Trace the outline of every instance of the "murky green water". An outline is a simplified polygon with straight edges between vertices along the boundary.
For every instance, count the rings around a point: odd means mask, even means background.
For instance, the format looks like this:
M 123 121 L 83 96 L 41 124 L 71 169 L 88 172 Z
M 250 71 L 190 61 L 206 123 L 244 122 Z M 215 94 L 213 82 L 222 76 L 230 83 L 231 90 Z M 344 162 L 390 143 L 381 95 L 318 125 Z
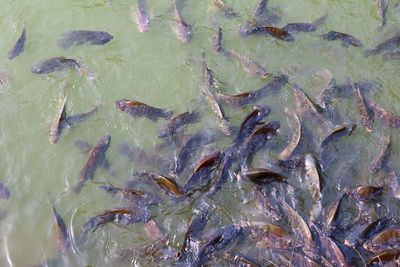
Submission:
M 342 47 L 339 42 L 322 41 L 318 34 L 332 30 L 349 33 L 357 37 L 369 48 L 394 35 L 398 31 L 400 7 L 396 1 L 390 1 L 386 26 L 379 31 L 379 19 L 374 1 L 304 0 L 271 0 L 268 5 L 283 15 L 280 27 L 290 22 L 310 22 L 326 14 L 327 21 L 317 32 L 297 34 L 295 43 L 286 43 L 264 36 L 252 36 L 243 40 L 238 33 L 238 28 L 252 14 L 256 1 L 225 1 L 229 5 L 241 13 L 240 17 L 230 20 L 224 18 L 206 1 L 188 0 L 182 12 L 187 22 L 193 26 L 193 41 L 181 45 L 171 29 L 170 1 L 148 0 L 147 5 L 152 18 L 149 32 L 140 33 L 131 18 L 131 6 L 135 1 L 96 0 L 20 1 L 2 0 L 0 11 L 0 59 L 0 70 L 8 73 L 10 77 L 9 85 L 0 87 L 0 180 L 8 185 L 12 197 L 8 200 L 0 200 L 0 208 L 7 211 L 6 217 L 0 221 L 0 266 L 33 266 L 49 258 L 58 258 L 58 253 L 51 220 L 51 211 L 47 198 L 49 192 L 55 196 L 57 208 L 75 234 L 79 235 L 80 227 L 89 217 L 120 203 L 98 189 L 98 185 L 106 181 L 121 186 L 134 173 L 145 168 L 122 158 L 118 151 L 118 143 L 129 142 L 151 151 L 158 141 L 156 133 L 162 122 L 155 123 L 145 119 L 135 119 L 115 109 L 114 101 L 121 98 L 133 99 L 178 112 L 199 108 L 209 113 L 200 124 L 190 128 L 190 132 L 203 127 L 217 128 L 213 114 L 199 95 L 200 69 L 194 58 L 198 58 L 203 51 L 215 76 L 226 84 L 226 93 L 233 93 L 260 88 L 266 82 L 244 73 L 240 65 L 212 52 L 210 42 L 214 30 L 210 17 L 215 16 L 223 29 L 225 46 L 246 54 L 275 74 L 302 65 L 299 71 L 290 72 L 290 82 L 299 84 L 313 97 L 319 93 L 313 86 L 316 71 L 328 69 L 340 85 L 349 78 L 355 81 L 373 80 L 380 84 L 371 94 L 378 104 L 399 115 L 399 60 L 385 60 L 380 56 L 364 58 L 363 49 Z M 398 130 L 383 128 L 378 120 L 372 133 L 367 133 L 360 125 L 352 135 L 331 146 L 336 156 L 324 173 L 324 204 L 332 200 L 337 189 L 362 184 L 383 184 L 383 176 L 369 174 L 367 166 L 380 147 L 380 130 L 391 135 L 393 143 L 391 164 L 395 169 L 399 163 Z M 147 243 L 142 225 L 135 225 L 125 228 L 110 225 L 100 229 L 93 234 L 88 245 L 66 256 L 61 266 L 111 266 L 113 257 L 126 247 Z M 115 178 L 101 170 L 97 171 L 94 181 L 88 183 L 78 197 L 71 190 L 86 159 L 74 146 L 75 139 L 83 139 L 93 144 L 100 135 L 111 134 L 112 143 L 107 155 L 115 171 Z M 59 104 L 59 96 L 67 81 L 71 86 L 68 91 L 67 112 L 71 114 L 86 111 L 97 102 L 103 103 L 99 112 L 75 128 L 64 130 L 58 145 L 51 145 L 48 141 L 49 125 Z M 275 96 L 261 100 L 272 107 L 271 119 L 281 119 L 282 127 L 279 136 L 272 142 L 270 150 L 260 152 L 254 163 L 254 167 L 260 167 L 265 156 L 275 157 L 284 147 L 291 134 L 283 110 L 287 107 L 294 111 L 294 100 L 289 83 Z M 161 207 L 152 209 L 154 219 L 167 231 L 173 245 L 178 248 L 192 208 L 176 204 L 163 195 L 165 202 Z M 98 76 L 94 83 L 73 71 L 58 75 L 37 75 L 30 72 L 33 63 L 56 56 L 76 57 Z M 62 33 L 72 29 L 104 30 L 112 34 L 115 39 L 103 46 L 76 46 L 66 51 L 57 46 L 57 41 Z M 215 198 L 215 205 L 224 211 L 238 209 L 242 197 L 232 185 Z M 19 36 L 25 22 L 27 33 L 27 45 L 25 51 L 13 61 L 6 60 L 7 53 Z M 345 119 L 356 122 L 357 112 L 353 98 L 336 100 L 335 104 Z M 234 125 L 238 125 L 251 106 L 238 109 L 225 108 Z M 339 179 L 338 172 L 348 161 L 353 163 L 352 179 Z M 246 216 L 235 211 L 214 221 L 229 222 L 229 217 L 245 220 Z M 215 148 L 223 148 L 230 141 L 226 138 L 214 144 Z

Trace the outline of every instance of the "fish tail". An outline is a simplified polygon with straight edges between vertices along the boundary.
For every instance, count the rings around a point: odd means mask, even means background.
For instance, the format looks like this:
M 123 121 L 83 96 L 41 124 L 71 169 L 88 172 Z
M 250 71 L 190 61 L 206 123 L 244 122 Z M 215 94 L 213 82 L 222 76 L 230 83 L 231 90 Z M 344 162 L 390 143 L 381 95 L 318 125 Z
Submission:
M 57 41 L 59 42 L 57 42 L 60 47 L 65 50 L 67 50 L 72 47 L 73 43 L 70 39 L 69 39 L 67 34 L 65 34 Z

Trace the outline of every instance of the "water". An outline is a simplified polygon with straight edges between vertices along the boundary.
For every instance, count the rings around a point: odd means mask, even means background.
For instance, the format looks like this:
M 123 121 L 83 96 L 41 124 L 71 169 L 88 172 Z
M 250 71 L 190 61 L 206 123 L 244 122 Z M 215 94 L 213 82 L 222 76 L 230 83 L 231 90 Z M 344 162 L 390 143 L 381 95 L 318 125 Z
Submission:
M 0 161 L 0 180 L 7 184 L 11 192 L 10 200 L 0 200 L 0 209 L 7 210 L 7 216 L 0 221 L 0 266 L 33 266 L 49 258 L 57 258 L 57 248 L 51 223 L 51 210 L 47 199 L 50 192 L 55 196 L 57 208 L 75 235 L 79 235 L 80 227 L 89 217 L 121 203 L 98 190 L 98 186 L 105 182 L 121 185 L 134 173 L 146 167 L 125 161 L 118 152 L 118 143 L 129 142 L 151 151 L 157 142 L 156 133 L 162 122 L 154 123 L 145 119 L 134 119 L 116 110 L 113 101 L 124 98 L 132 99 L 178 112 L 183 112 L 189 109 L 202 109 L 207 114 L 201 123 L 190 128 L 190 133 L 204 127 L 218 129 L 211 111 L 199 95 L 200 69 L 195 60 L 204 52 L 210 67 L 218 78 L 226 84 L 225 93 L 237 93 L 262 87 L 266 82 L 244 73 L 240 65 L 212 52 L 210 42 L 214 30 L 211 17 L 215 16 L 223 29 L 224 37 L 223 45 L 247 55 L 274 73 L 291 70 L 296 66 L 300 71 L 290 72 L 290 82 L 300 84 L 312 98 L 320 93 L 313 88 L 316 71 L 328 69 L 340 85 L 350 78 L 355 81 L 373 80 L 380 84 L 371 94 L 376 102 L 395 113 L 400 114 L 398 86 L 400 81 L 399 60 L 385 60 L 380 56 L 364 58 L 363 49 L 342 47 L 339 42 L 322 41 L 318 34 L 333 30 L 352 34 L 363 41 L 365 48 L 373 47 L 397 33 L 399 5 L 397 0 L 390 2 L 386 26 L 379 31 L 380 23 L 374 1 L 313 1 L 270 0 L 268 5 L 282 15 L 281 26 L 291 22 L 310 22 L 327 14 L 327 21 L 317 32 L 297 34 L 295 43 L 286 43 L 262 36 L 253 36 L 243 39 L 238 35 L 238 28 L 252 14 L 256 1 L 225 1 L 242 16 L 231 20 L 225 19 L 206 1 L 187 1 L 182 13 L 187 22 L 193 26 L 193 41 L 184 45 L 179 42 L 171 29 L 170 1 L 146 1 L 152 18 L 149 33 L 140 33 L 131 18 L 131 6 L 136 1 L 79 1 L 75 0 L 45 1 L 19 1 L 3 0 L 0 11 L 1 55 L 0 71 L 7 72 L 10 77 L 9 85 L 0 87 L 0 146 L 3 152 Z M 393 168 L 399 164 L 398 130 L 385 128 L 376 120 L 373 133 L 367 133 L 360 124 L 352 135 L 330 146 L 337 156 L 325 171 L 323 185 L 324 203 L 330 203 L 339 187 L 367 184 L 383 185 L 383 174 L 372 175 L 365 169 L 380 147 L 379 135 L 381 131 L 391 135 L 393 147 L 390 159 Z M 94 232 L 87 247 L 78 247 L 55 266 L 109 266 L 121 250 L 134 244 L 148 244 L 142 225 L 135 225 L 125 228 L 109 225 Z M 107 155 L 115 171 L 115 177 L 102 170 L 97 171 L 95 179 L 87 184 L 78 197 L 71 190 L 86 159 L 73 145 L 78 138 L 93 144 L 97 138 L 110 133 L 113 139 Z M 97 102 L 103 103 L 99 112 L 75 128 L 64 130 L 58 144 L 52 146 L 48 141 L 49 126 L 58 106 L 60 95 L 67 82 L 71 86 L 68 90 L 67 113 L 72 114 L 86 111 Z M 281 132 L 270 146 L 270 150 L 260 152 L 254 161 L 254 167 L 260 167 L 265 157 L 276 157 L 291 134 L 283 110 L 288 107 L 294 110 L 294 100 L 289 84 L 276 95 L 261 101 L 272 106 L 271 119 L 279 119 L 282 124 Z M 179 204 L 177 209 L 173 208 L 175 204 L 164 197 L 166 204 L 152 210 L 154 219 L 168 232 L 173 246 L 179 247 L 192 207 Z M 29 72 L 33 63 L 56 56 L 74 57 L 84 63 L 98 78 L 94 82 L 73 71 L 62 74 L 36 75 Z M 62 33 L 72 29 L 102 30 L 112 34 L 115 39 L 103 46 L 77 45 L 66 52 L 57 46 L 57 41 Z M 242 193 L 233 185 L 229 185 L 215 200 L 215 208 L 221 212 L 213 223 L 245 220 L 247 216 L 240 212 Z M 19 36 L 25 23 L 27 33 L 27 44 L 24 52 L 13 61 L 6 60 L 7 53 Z M 347 120 L 357 121 L 357 113 L 353 99 L 338 99 L 335 104 Z M 234 125 L 238 125 L 252 107 L 238 109 L 225 108 Z M 343 181 L 337 177 L 339 169 L 343 168 L 345 162 L 353 162 L 353 178 Z M 213 146 L 221 149 L 230 142 L 226 137 Z M 396 213 L 396 205 L 391 205 L 392 212 Z M 239 212 L 226 212 L 233 207 Z

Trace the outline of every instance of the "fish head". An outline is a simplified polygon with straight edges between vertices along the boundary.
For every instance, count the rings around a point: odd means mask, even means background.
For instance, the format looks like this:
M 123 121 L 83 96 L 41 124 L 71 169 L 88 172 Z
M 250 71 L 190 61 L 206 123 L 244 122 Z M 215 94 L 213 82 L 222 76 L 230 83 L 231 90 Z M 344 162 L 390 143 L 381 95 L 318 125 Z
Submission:
M 113 36 L 110 34 L 106 32 L 98 32 L 98 38 L 96 38 L 94 42 L 93 43 L 93 44 L 100 45 L 105 44 L 109 42 L 113 39 Z
M 109 147 L 111 140 L 111 135 L 106 135 L 101 137 L 100 137 L 97 142 L 99 145 Z

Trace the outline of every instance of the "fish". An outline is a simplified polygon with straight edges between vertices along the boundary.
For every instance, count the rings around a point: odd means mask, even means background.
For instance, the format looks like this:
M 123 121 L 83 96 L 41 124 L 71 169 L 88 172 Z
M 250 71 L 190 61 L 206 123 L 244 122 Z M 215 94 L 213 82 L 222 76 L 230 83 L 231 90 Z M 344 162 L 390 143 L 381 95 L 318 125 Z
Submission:
M 296 113 L 290 113 L 286 108 L 285 112 L 289 115 L 288 118 L 292 123 L 292 127 L 294 130 L 293 134 L 291 139 L 285 148 L 283 149 L 279 155 L 279 159 L 283 160 L 287 160 L 291 158 L 291 156 L 295 150 L 298 146 L 299 145 L 302 134 L 302 127 L 301 122 L 299 118 Z
M 400 35 L 397 35 L 385 41 L 374 48 L 365 50 L 364 55 L 366 56 L 370 56 L 385 52 L 390 51 L 392 51 L 396 49 L 400 46 Z
M 158 134 L 157 136 L 160 138 L 164 138 L 169 137 L 175 135 L 181 131 L 185 126 L 189 124 L 193 124 L 199 122 L 201 117 L 200 113 L 195 111 L 189 111 L 187 112 L 181 113 L 175 116 L 169 121 L 159 129 Z
M 218 88 L 219 86 L 219 82 L 214 78 L 214 74 L 212 70 L 208 67 L 205 57 L 205 55 L 203 52 L 200 61 L 202 73 L 202 83 L 205 87 L 209 87 Z
M 63 128 L 64 122 L 66 118 L 66 104 L 67 96 L 65 95 L 62 100 L 59 107 L 54 119 L 51 125 L 50 129 L 49 142 L 54 145 L 58 142 Z
M 70 128 L 74 127 L 79 123 L 85 120 L 97 112 L 100 105 L 98 102 L 96 105 L 89 110 L 85 112 L 78 114 L 67 116 L 65 118 L 63 122 L 63 127 L 67 127 Z
M 70 236 L 68 229 L 62 217 L 58 212 L 55 207 L 54 201 L 53 197 L 49 194 L 49 202 L 51 206 L 52 214 L 53 228 L 56 235 L 57 245 L 60 252 L 64 254 L 68 252 L 71 249 Z
M 218 169 L 216 171 L 215 178 L 215 182 L 207 193 L 207 197 L 211 197 L 216 194 L 219 190 L 221 190 L 223 185 L 224 185 L 230 176 L 230 169 L 232 165 L 233 161 L 233 157 L 227 153 L 223 151 Z
M 146 1 L 144 0 L 137 0 L 137 7 L 135 11 L 132 11 L 132 16 L 137 25 L 138 28 L 140 32 L 147 32 L 149 29 L 150 21 L 150 17 L 148 14 L 146 6 Z
M 377 155 L 372 161 L 369 167 L 369 171 L 374 174 L 381 170 L 387 163 L 390 156 L 391 149 L 391 145 L 390 136 L 385 134 L 382 138 L 382 146 Z
M 400 116 L 391 112 L 387 111 L 383 108 L 379 106 L 371 101 L 370 104 L 370 106 L 374 115 L 380 119 L 384 124 L 392 128 L 400 128 Z
M 281 207 L 285 213 L 288 218 L 293 231 L 297 236 L 304 239 L 306 245 L 314 242 L 312 234 L 310 229 L 308 225 L 304 219 L 288 204 L 287 205 L 286 201 L 282 201 L 281 203 Z
M 104 161 L 105 155 L 110 145 L 111 139 L 111 135 L 106 135 L 99 138 L 89 153 L 88 159 L 80 173 L 77 185 L 73 188 L 75 193 L 79 194 L 82 188 L 88 180 L 92 179 L 99 165 Z
M 400 199 L 400 177 L 396 172 L 395 170 L 390 167 L 386 167 L 388 168 L 385 168 L 385 182 L 392 193 L 393 197 L 397 199 Z
M 150 211 L 145 209 L 121 208 L 115 208 L 113 209 L 104 211 L 104 212 L 97 215 L 91 218 L 83 225 L 81 235 L 84 241 L 86 236 L 90 231 L 95 231 L 101 226 L 108 223 L 113 223 L 126 226 L 134 223 L 141 222 L 145 223 L 149 221 L 151 216 Z
M 231 59 L 239 62 L 245 71 L 251 75 L 259 77 L 263 79 L 264 79 L 270 76 L 270 73 L 263 67 L 250 58 L 235 51 L 231 49 L 225 48 L 221 49 L 225 55 L 229 58 Z
M 322 208 L 321 203 L 322 194 L 321 193 L 321 181 L 320 176 L 318 170 L 318 164 L 316 160 L 312 154 L 307 154 L 304 159 L 304 172 L 305 170 L 304 181 L 306 182 L 312 197 L 313 207 L 311 212 L 311 216 L 312 218 L 316 218 L 319 214 L 320 213 Z
M 236 146 L 241 145 L 241 144 L 250 134 L 254 129 L 257 124 L 261 123 L 262 120 L 268 116 L 272 109 L 268 106 L 255 106 L 251 112 L 242 120 L 239 131 L 234 141 L 233 142 Z
M 212 142 L 213 142 L 214 138 L 210 133 L 204 131 L 200 131 L 198 132 L 188 139 L 179 151 L 176 157 L 176 160 L 173 169 L 173 174 L 176 175 L 180 175 L 185 168 L 187 167 L 188 163 L 195 152 L 199 147 L 206 145 Z
M 322 141 L 321 143 L 321 147 L 325 147 L 326 145 L 330 143 L 334 140 L 336 140 L 344 136 L 346 136 L 350 135 L 353 131 L 355 129 L 356 125 L 352 123 L 345 123 L 335 127 Z
M 382 231 L 374 236 L 374 237 L 363 244 L 363 247 L 367 250 L 373 253 L 377 254 L 389 249 L 400 249 L 400 229 L 394 228 L 390 228 Z
M 368 132 L 372 132 L 373 123 L 373 119 L 371 115 L 371 113 L 367 108 L 366 102 L 364 97 L 361 92 L 360 87 L 356 84 L 352 84 L 353 89 L 354 91 L 355 99 L 360 117 L 360 121 L 363 126 L 365 127 Z
M 157 196 L 152 193 L 141 191 L 136 190 L 129 188 L 122 188 L 110 185 L 103 185 L 99 188 L 108 193 L 112 196 L 116 198 L 122 199 L 126 199 L 130 201 L 139 206 L 148 205 L 157 205 L 161 203 L 162 202 L 161 198 Z
M 273 170 L 265 168 L 251 168 L 253 169 L 246 170 L 241 173 L 248 178 L 251 181 L 257 184 L 262 185 L 267 184 L 271 182 L 286 182 L 288 178 L 282 174 Z
M 283 215 L 279 201 L 280 201 L 270 194 L 265 193 L 259 186 L 253 186 L 251 191 L 253 196 L 254 201 L 253 201 L 257 206 L 257 208 L 260 208 L 265 215 L 269 218 L 270 218 L 274 221 L 279 221 L 282 219 Z
M 89 43 L 93 45 L 103 45 L 109 42 L 113 39 L 113 37 L 110 33 L 103 31 L 80 30 L 70 30 L 72 31 L 65 32 L 58 41 L 58 45 L 62 48 L 66 50 L 70 48 L 74 45 L 81 45 L 87 43 Z
M 372 186 L 368 185 L 369 186 L 359 186 L 347 192 L 348 195 L 356 200 L 360 202 L 371 202 L 375 200 L 381 195 L 383 191 L 383 187 L 376 186 Z
M 138 101 L 132 100 L 122 99 L 120 100 L 116 100 L 115 103 L 116 108 L 121 111 L 129 114 L 134 118 L 141 117 L 145 117 L 155 122 L 160 118 L 164 118 L 166 119 L 171 117 L 173 113 L 172 111 L 168 111 L 164 109 L 154 107 Z
M 183 19 L 177 6 L 177 0 L 174 0 L 173 9 L 174 13 L 173 24 L 173 29 L 179 41 L 184 44 L 189 42 L 192 38 L 192 26 L 186 23 Z
M 248 267 L 261 267 L 261 265 L 255 262 L 240 254 L 233 254 L 228 252 L 224 252 L 222 255 L 223 259 L 231 263 L 235 266 Z
M 296 244 L 293 244 L 293 240 L 286 230 L 279 226 L 274 224 L 268 223 L 258 225 L 252 225 L 245 227 L 245 231 L 249 233 L 248 238 L 253 244 L 254 242 L 256 247 L 266 249 L 288 249 L 293 246 L 296 246 Z M 302 246 L 301 242 L 298 243 L 299 247 Z
M 292 33 L 303 32 L 313 32 L 317 30 L 325 21 L 326 20 L 326 16 L 323 16 L 323 17 L 316 19 L 314 22 L 310 23 L 301 23 L 303 22 L 297 23 L 290 23 L 281 28 L 284 31 Z
M 279 91 L 288 81 L 289 80 L 287 75 L 283 74 L 281 74 L 274 77 L 273 77 L 272 81 L 271 81 L 264 86 L 260 88 L 255 91 L 256 97 L 254 97 L 258 100 L 259 100 L 265 97 L 269 94 L 273 92 Z
M 220 26 L 217 26 L 216 32 L 215 33 L 212 38 L 212 48 L 215 54 L 221 52 L 222 46 L 222 30 Z
M 386 23 L 386 14 L 388 7 L 388 0 L 375 0 L 379 16 L 380 16 L 381 22 L 381 26 L 383 27 Z
M 218 102 L 225 104 L 231 107 L 239 107 L 253 102 L 257 100 L 257 96 L 256 92 L 251 91 L 232 95 L 230 95 L 219 92 L 216 93 L 215 96 Z
M 76 140 L 74 144 L 82 153 L 89 153 L 93 146 L 87 142 L 82 140 Z M 111 165 L 108 159 L 106 158 L 105 157 L 103 161 L 99 163 L 101 168 L 108 170 L 111 168 Z
M 240 15 L 231 8 L 226 6 L 226 5 L 223 0 L 211 0 L 212 4 L 217 8 L 218 8 L 223 16 L 224 17 L 229 19 L 234 18 L 239 16 Z
M 287 31 L 282 28 L 282 29 L 277 27 L 271 26 L 260 26 L 256 28 L 256 33 L 265 33 L 277 39 L 284 41 L 290 42 L 294 42 L 295 41 L 295 37 Z
M 0 182 L 0 199 L 9 199 L 11 195 L 11 194 L 8 188 L 4 183 Z
M 328 70 L 321 70 L 323 71 L 316 72 L 315 75 L 316 76 L 322 80 L 324 84 L 323 84 L 321 89 L 321 93 L 316 96 L 315 99 L 316 104 L 317 104 L 324 109 L 327 110 L 329 109 L 333 99 L 336 97 L 337 92 L 337 88 L 336 81 L 332 75 Z
M 75 70 L 80 71 L 83 69 L 83 65 L 77 60 L 72 58 L 58 57 L 56 57 L 39 62 L 33 65 L 32 69 L 31 67 L 31 72 L 35 74 L 48 74 L 57 71 L 61 71 L 67 69 L 77 69 Z
M 327 33 L 321 35 L 322 39 L 330 41 L 339 40 L 342 42 L 342 46 L 346 47 L 351 46 L 358 47 L 362 47 L 363 45 L 361 41 L 355 37 L 349 34 L 339 32 L 335 31 L 331 31 Z
M 190 195 L 195 191 L 203 188 L 207 186 L 212 178 L 210 174 L 215 168 L 219 165 L 221 157 L 221 151 L 215 150 L 211 152 L 201 157 L 201 158 L 195 167 L 193 172 L 186 183 L 183 187 L 183 191 L 184 191 L 186 195 Z
M 325 210 L 324 218 L 325 216 L 325 227 L 328 229 L 333 226 L 335 222 L 337 217 L 340 204 L 343 198 L 344 194 L 340 194 L 335 198 L 334 202 Z
M 217 117 L 218 121 L 218 125 L 222 133 L 223 133 L 228 136 L 232 134 L 231 124 L 230 123 L 226 117 L 224 112 L 221 106 L 217 101 L 214 95 L 209 89 L 210 88 L 202 86 L 200 89 L 202 95 L 208 103 Z
M 371 266 L 384 265 L 387 263 L 392 263 L 397 264 L 400 256 L 400 250 L 398 249 L 389 249 L 371 257 L 366 263 L 367 266 Z
M 167 176 L 153 174 L 152 177 L 152 178 L 156 184 L 157 184 L 169 195 L 176 197 L 181 197 L 185 195 L 184 191 L 178 183 L 172 178 L 166 177 Z
M 13 47 L 8 53 L 8 57 L 6 57 L 10 60 L 12 60 L 22 53 L 24 51 L 26 42 L 26 30 L 25 26 L 24 26 L 21 34 L 17 41 Z

